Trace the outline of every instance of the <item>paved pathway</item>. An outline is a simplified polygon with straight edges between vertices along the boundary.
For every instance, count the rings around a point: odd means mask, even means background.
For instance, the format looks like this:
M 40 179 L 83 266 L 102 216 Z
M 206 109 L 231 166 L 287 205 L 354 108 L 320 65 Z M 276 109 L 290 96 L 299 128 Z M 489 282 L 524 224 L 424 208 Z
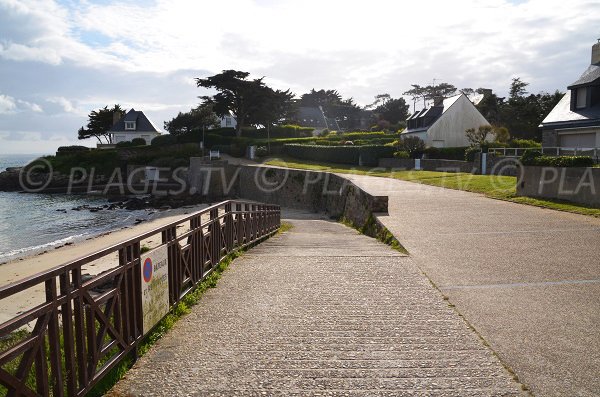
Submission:
M 411 259 L 342 225 L 324 220 L 296 219 L 290 232 L 271 238 L 235 261 L 214 290 L 209 291 L 192 313 L 177 323 L 173 330 L 142 358 L 109 395 L 114 396 L 424 396 L 520 396 L 520 387 L 490 351 L 414 265 Z
M 426 273 L 507 364 L 515 371 L 521 381 L 530 386 L 535 396 L 600 396 L 600 219 L 489 199 L 481 195 L 383 178 L 351 176 L 355 182 L 370 192 L 389 195 L 389 215 L 378 217 L 408 249 L 416 265 Z

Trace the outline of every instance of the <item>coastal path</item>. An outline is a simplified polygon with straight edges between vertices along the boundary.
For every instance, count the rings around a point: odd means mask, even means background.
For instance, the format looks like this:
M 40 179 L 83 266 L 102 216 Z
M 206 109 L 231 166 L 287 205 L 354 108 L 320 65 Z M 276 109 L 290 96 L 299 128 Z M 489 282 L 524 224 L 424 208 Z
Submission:
M 600 219 L 487 198 L 482 195 L 390 179 L 351 175 L 347 177 L 369 193 L 389 196 L 389 213 L 376 216 L 408 250 L 416 266 L 426 274 L 499 356 L 537 396 L 600 396 Z
M 107 395 L 114 396 L 410 396 L 414 395 L 467 397 L 516 396 L 525 393 L 493 353 L 417 267 L 411 258 L 345 226 L 328 220 L 288 213 L 286 218 L 294 225 L 291 230 L 273 237 L 236 259 L 222 277 L 217 288 L 208 291 L 197 306 L 149 351 Z

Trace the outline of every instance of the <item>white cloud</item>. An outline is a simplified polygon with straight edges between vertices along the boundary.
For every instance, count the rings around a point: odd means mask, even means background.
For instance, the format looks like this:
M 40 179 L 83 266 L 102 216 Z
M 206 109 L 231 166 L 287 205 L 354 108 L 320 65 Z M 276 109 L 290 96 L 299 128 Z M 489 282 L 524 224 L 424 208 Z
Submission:
M 564 90 L 589 65 L 589 53 L 600 25 L 600 0 L 506 0 L 405 2 L 384 0 L 361 2 L 349 0 L 240 0 L 218 1 L 156 0 L 152 2 L 104 0 L 98 3 L 88 0 L 0 0 L 0 72 L 3 77 L 3 91 L 13 96 L 0 95 L 0 113 L 12 113 L 9 121 L 0 119 L 1 130 L 51 130 L 69 137 L 85 120 L 90 110 L 115 103 L 148 111 L 157 125 L 194 105 L 206 91 L 196 88 L 193 79 L 228 69 L 251 71 L 254 77 L 266 76 L 265 81 L 272 86 L 301 94 L 313 88 L 335 89 L 362 104 L 370 103 L 375 95 L 386 92 L 397 98 L 413 84 L 430 84 L 434 78 L 461 87 L 487 87 L 505 96 L 512 77 L 518 76 L 530 83 L 530 92 Z M 24 116 L 17 122 L 15 114 Z
M 26 110 L 30 110 L 34 112 L 41 113 L 43 112 L 43 110 L 38 104 L 22 100 L 17 100 L 17 102 L 20 106 L 21 108 Z
M 6 114 L 14 112 L 16 110 L 16 106 L 15 99 L 11 97 L 6 95 L 0 94 L 0 114 Z
M 64 112 L 69 113 L 74 113 L 78 114 L 82 112 L 74 106 L 73 103 L 66 98 L 65 97 L 57 96 L 59 97 L 53 97 L 47 98 L 48 102 L 56 104 L 60 106 Z

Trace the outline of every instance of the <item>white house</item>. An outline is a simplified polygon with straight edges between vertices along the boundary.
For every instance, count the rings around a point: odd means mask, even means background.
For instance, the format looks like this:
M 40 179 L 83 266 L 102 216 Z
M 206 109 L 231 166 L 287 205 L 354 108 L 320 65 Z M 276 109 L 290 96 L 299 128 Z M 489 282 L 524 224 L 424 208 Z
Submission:
M 441 100 L 436 101 L 432 107 L 423 109 L 416 112 L 407 119 L 407 127 L 402 134 L 404 136 L 415 136 L 424 141 L 427 146 L 434 147 L 463 147 L 471 145 L 466 137 L 465 130 L 472 128 L 476 129 L 480 126 L 490 124 L 467 97 L 463 93 Z
M 148 119 L 142 111 L 137 111 L 132 109 L 117 120 L 113 127 L 108 131 L 111 135 L 113 144 L 126 141 L 131 141 L 136 138 L 143 138 L 148 146 L 153 139 L 161 134 L 160 130 L 156 128 L 152 122 Z
M 541 123 L 543 146 L 548 147 L 581 148 L 595 148 L 600 147 L 600 39 L 592 48 L 591 63 L 578 80 L 567 87 L 568 91 Z
M 237 124 L 235 117 L 231 114 L 224 116 L 220 118 L 220 127 L 223 128 L 236 128 Z

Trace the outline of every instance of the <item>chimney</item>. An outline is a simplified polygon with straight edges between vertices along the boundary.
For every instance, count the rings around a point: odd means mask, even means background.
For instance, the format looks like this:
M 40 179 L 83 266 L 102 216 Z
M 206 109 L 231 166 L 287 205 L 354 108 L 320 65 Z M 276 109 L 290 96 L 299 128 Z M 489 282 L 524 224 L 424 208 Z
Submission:
M 598 43 L 594 44 L 592 47 L 592 53 L 591 60 L 591 64 L 600 64 L 600 39 L 598 39 Z
M 435 96 L 433 99 L 433 106 L 441 106 L 443 102 L 444 98 L 443 96 Z
M 120 120 L 122 116 L 121 112 L 117 111 L 116 111 L 114 112 L 113 113 L 113 126 Z

